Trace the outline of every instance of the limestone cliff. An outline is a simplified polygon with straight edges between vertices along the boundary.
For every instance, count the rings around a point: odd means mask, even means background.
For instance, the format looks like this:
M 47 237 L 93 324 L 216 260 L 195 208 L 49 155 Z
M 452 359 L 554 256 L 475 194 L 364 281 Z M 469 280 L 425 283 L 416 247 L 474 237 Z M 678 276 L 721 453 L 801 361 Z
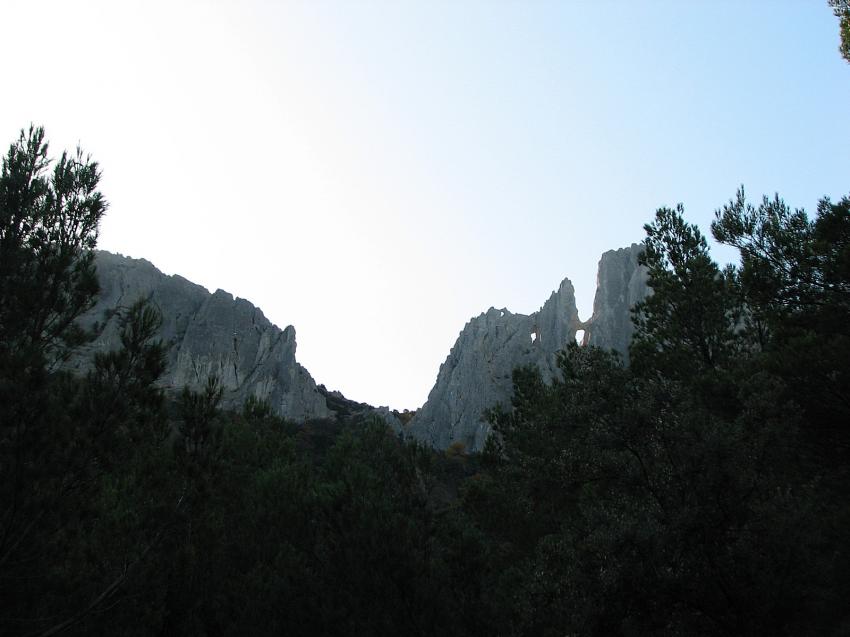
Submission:
M 461 332 L 447 359 L 440 368 L 437 381 L 426 402 L 410 423 L 410 435 L 437 448 L 444 448 L 455 442 L 462 442 L 469 451 L 481 451 L 491 427 L 482 417 L 483 412 L 494 405 L 509 403 L 512 392 L 512 370 L 518 366 L 536 365 L 547 379 L 555 372 L 555 352 L 564 348 L 569 339 L 574 339 L 580 324 L 576 307 L 573 285 L 566 278 L 539 311 L 530 315 L 514 314 L 505 309 L 491 309 L 470 321 Z
M 329 417 L 333 414 L 309 373 L 296 360 L 295 329 L 291 326 L 282 330 L 270 322 L 260 310 L 247 301 L 220 290 L 213 294 L 179 276 L 166 276 L 145 260 L 128 258 L 100 251 L 96 263 L 101 289 L 95 306 L 81 318 L 80 324 L 97 332 L 97 337 L 69 362 L 73 367 L 83 371 L 94 351 L 107 351 L 119 346 L 119 319 L 116 310 L 128 306 L 140 298 L 147 299 L 160 310 L 163 320 L 159 335 L 166 347 L 167 368 L 160 382 L 167 390 L 178 390 L 184 387 L 200 388 L 212 373 L 220 378 L 225 390 L 223 401 L 225 406 L 240 408 L 249 395 L 268 400 L 275 412 L 294 421 Z
M 468 322 L 439 371 L 436 382 L 424 406 L 419 410 L 407 429 L 408 435 L 438 449 L 460 441 L 470 451 L 481 451 L 491 427 L 483 417 L 484 411 L 498 404 L 509 406 L 512 393 L 512 369 L 525 365 L 536 365 L 547 380 L 556 373 L 556 353 L 576 338 L 577 329 L 585 329 L 584 343 L 618 351 L 625 356 L 633 330 L 630 318 L 630 308 L 647 295 L 646 272 L 636 261 L 642 246 L 635 244 L 628 248 L 604 253 L 600 259 L 593 316 L 585 323 L 579 321 L 572 283 L 566 278 L 539 311 L 529 315 L 513 314 L 507 310 L 491 309 Z
M 634 329 L 631 319 L 631 308 L 646 297 L 649 290 L 646 269 L 638 265 L 638 257 L 642 251 L 642 244 L 634 244 L 629 247 L 604 253 L 601 258 L 598 266 L 597 287 L 593 307 L 593 314 L 587 325 L 583 344 L 596 346 L 605 349 L 612 349 L 621 353 L 628 363 L 628 348 Z
M 527 316 L 493 308 L 467 322 L 441 368 L 427 401 L 406 426 L 391 410 L 357 403 L 317 385 L 308 372 L 296 360 L 295 330 L 291 325 L 283 330 L 274 325 L 251 303 L 220 290 L 213 293 L 179 276 L 166 276 L 148 262 L 99 251 L 96 262 L 101 289 L 95 306 L 81 318 L 81 325 L 94 331 L 97 336 L 68 363 L 71 367 L 84 372 L 95 351 L 108 351 L 119 346 L 119 312 L 142 297 L 159 309 L 164 319 L 158 335 L 166 346 L 167 366 L 161 384 L 168 390 L 202 387 L 210 374 L 218 375 L 225 389 L 224 406 L 239 408 L 250 395 L 267 400 L 278 415 L 300 422 L 310 419 L 370 415 L 385 420 L 394 430 L 440 449 L 461 441 L 469 451 L 481 451 L 491 429 L 482 414 L 495 404 L 509 405 L 512 392 L 512 370 L 521 365 L 536 365 L 547 380 L 557 374 L 555 353 L 575 339 L 577 330 L 585 329 L 583 343 L 616 350 L 626 356 L 633 329 L 629 309 L 649 292 L 645 270 L 636 263 L 642 246 L 637 245 L 603 254 L 599 264 L 593 314 L 586 323 L 579 320 L 572 283 L 566 278 L 537 312 Z

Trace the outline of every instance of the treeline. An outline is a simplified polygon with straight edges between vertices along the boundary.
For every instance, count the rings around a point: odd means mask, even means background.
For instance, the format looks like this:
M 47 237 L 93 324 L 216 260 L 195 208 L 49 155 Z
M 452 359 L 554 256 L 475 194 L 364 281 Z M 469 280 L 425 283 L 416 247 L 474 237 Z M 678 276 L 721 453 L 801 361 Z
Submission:
M 98 288 L 91 254 L 105 203 L 97 190 L 99 167 L 79 152 L 50 165 L 42 129 L 31 129 L 9 148 L 0 177 L 0 601 L 0 633 L 13 634 L 259 635 L 264 634 L 434 634 L 463 623 L 467 593 L 456 569 L 468 558 L 457 543 L 449 512 L 455 476 L 435 489 L 434 454 L 402 444 L 379 423 L 313 422 L 299 428 L 274 416 L 266 404 L 251 400 L 240 414 L 220 410 L 221 388 L 213 378 L 203 390 L 168 398 L 155 384 L 164 369 L 164 351 L 155 338 L 160 318 L 144 300 L 122 310 L 121 348 L 94 356 L 89 373 L 78 377 L 63 371 L 62 364 L 88 337 L 74 322 L 91 305 Z
M 552 634 L 795 635 L 845 634 L 850 630 L 848 540 L 848 458 L 850 435 L 850 198 L 835 204 L 823 199 L 814 220 L 775 199 L 749 206 L 742 191 L 717 213 L 712 229 L 715 239 L 740 249 L 741 266 L 721 269 L 711 260 L 704 237 L 683 219 L 683 209 L 661 209 L 647 226 L 644 255 L 653 294 L 634 310 L 636 333 L 630 349 L 631 367 L 625 368 L 615 354 L 570 346 L 560 359 L 563 378 L 547 386 L 535 369 L 516 370 L 513 409 L 491 413 L 497 433 L 486 453 L 488 469 L 468 486 L 464 505 L 490 540 L 506 548 L 494 589 L 504 591 L 502 624 L 513 634 Z
M 434 635 L 831 635 L 850 633 L 848 453 L 850 449 L 850 199 L 822 201 L 813 220 L 775 198 L 750 206 L 741 192 L 717 213 L 713 236 L 740 251 L 741 265 L 722 269 L 711 260 L 705 239 L 678 209 L 661 209 L 647 227 L 644 258 L 654 293 L 635 310 L 636 333 L 627 368 L 616 354 L 570 344 L 560 357 L 561 378 L 546 384 L 536 369 L 515 370 L 513 406 L 488 413 L 495 432 L 482 456 L 470 457 L 454 447 L 444 454 L 402 442 L 380 422 L 318 421 L 297 426 L 279 419 L 263 402 L 249 401 L 240 413 L 220 409 L 222 390 L 213 378 L 202 391 L 167 397 L 155 384 L 164 369 L 164 351 L 155 338 L 160 316 L 142 300 L 124 309 L 120 349 L 95 355 L 86 376 L 72 376 L 61 364 L 89 338 L 74 322 L 92 303 L 98 287 L 91 254 L 106 205 L 98 191 L 99 167 L 79 151 L 50 164 L 42 129 L 29 129 L 9 148 L 0 183 L 0 633 L 27 635 Z

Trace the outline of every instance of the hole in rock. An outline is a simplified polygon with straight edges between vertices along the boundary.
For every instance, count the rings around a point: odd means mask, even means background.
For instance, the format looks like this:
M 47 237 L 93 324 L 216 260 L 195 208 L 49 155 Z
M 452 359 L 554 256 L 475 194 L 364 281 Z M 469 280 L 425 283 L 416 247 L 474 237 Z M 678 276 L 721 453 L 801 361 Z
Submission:
M 583 343 L 584 338 L 585 334 L 585 330 L 581 329 L 580 329 L 576 331 L 576 336 L 575 334 L 576 342 L 580 345 L 584 344 Z
M 536 332 L 532 332 L 530 335 L 532 343 L 533 341 L 534 343 L 537 339 L 537 334 Z

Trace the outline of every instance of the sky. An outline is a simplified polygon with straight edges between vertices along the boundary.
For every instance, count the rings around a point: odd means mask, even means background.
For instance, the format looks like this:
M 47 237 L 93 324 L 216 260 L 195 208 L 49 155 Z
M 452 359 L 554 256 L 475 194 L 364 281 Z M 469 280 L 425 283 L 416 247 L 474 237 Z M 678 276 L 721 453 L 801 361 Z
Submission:
M 581 319 L 590 317 L 600 254 L 639 241 L 656 208 L 684 203 L 687 218 L 707 232 L 714 213 L 743 185 L 752 200 L 778 192 L 790 205 L 813 211 L 819 198 L 850 195 L 850 66 L 838 55 L 838 25 L 825 0 L 607 1 L 404 1 L 78 1 L 2 0 L 0 14 L 3 67 L 0 94 L 0 144 L 11 143 L 30 122 L 44 126 L 54 155 L 80 144 L 102 167 L 101 190 L 111 205 L 100 231 L 100 248 L 150 261 L 161 270 L 252 301 L 276 325 L 296 327 L 299 359 L 317 381 L 353 399 L 399 409 L 420 407 L 466 321 L 492 306 L 522 313 L 535 312 L 566 276 L 574 283 Z M 715 247 L 712 252 L 721 263 L 735 259 L 732 251 Z

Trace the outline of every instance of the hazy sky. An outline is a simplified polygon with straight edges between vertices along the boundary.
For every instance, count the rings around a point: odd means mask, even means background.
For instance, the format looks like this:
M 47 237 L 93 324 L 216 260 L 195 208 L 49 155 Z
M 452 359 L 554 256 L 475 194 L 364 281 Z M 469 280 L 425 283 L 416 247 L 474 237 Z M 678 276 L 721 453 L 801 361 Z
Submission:
M 251 300 L 278 326 L 295 325 L 300 359 L 317 381 L 354 399 L 403 409 L 421 406 L 465 321 L 492 306 L 532 313 L 567 276 L 575 284 L 581 318 L 589 318 L 600 253 L 639 241 L 656 207 L 683 202 L 690 218 L 706 230 L 714 212 L 743 183 L 752 197 L 779 191 L 790 204 L 813 210 L 818 197 L 850 194 L 850 66 L 837 54 L 838 28 L 825 0 L 618 2 L 355 2 L 153 2 L 1 1 L 0 26 L 3 66 L 0 93 L 0 143 L 5 147 L 30 121 L 45 126 L 54 154 L 79 143 L 102 164 L 102 190 L 112 206 L 101 227 L 101 248 L 152 261 L 159 269 Z

